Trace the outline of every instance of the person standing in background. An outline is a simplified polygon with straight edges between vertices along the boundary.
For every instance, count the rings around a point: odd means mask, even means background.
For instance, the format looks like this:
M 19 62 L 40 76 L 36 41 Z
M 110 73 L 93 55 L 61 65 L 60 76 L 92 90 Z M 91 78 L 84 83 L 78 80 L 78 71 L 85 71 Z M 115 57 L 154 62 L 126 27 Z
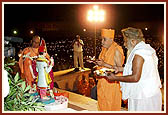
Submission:
M 75 40 L 72 44 L 73 45 L 74 59 L 74 63 L 75 71 L 79 71 L 78 62 L 78 58 L 79 60 L 79 62 L 81 69 L 84 69 L 83 60 L 83 48 L 84 44 L 82 40 L 81 40 L 79 35 L 76 35 L 76 39 Z

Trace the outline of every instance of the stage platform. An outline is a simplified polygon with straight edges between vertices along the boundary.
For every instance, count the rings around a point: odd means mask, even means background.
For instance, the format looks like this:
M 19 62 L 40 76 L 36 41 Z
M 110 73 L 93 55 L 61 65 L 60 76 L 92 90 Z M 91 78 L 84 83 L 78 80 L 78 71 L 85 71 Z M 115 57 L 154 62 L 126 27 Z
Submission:
M 91 72 L 92 71 L 88 68 L 84 68 L 86 69 L 84 71 L 80 71 L 76 72 L 72 70 L 74 70 L 74 68 L 65 70 L 62 71 L 54 72 L 54 83 L 55 81 L 58 85 L 60 87 L 56 89 L 61 93 L 62 92 L 68 92 L 69 94 L 69 99 L 68 108 L 75 109 L 73 110 L 80 111 L 98 111 L 97 100 L 92 99 L 89 97 L 84 96 L 76 93 L 72 93 L 76 91 L 77 91 L 77 83 L 82 77 L 83 75 L 88 81 L 89 75 Z M 121 111 L 127 111 L 127 109 L 125 108 L 121 108 Z
M 97 100 L 92 99 L 88 97 L 78 94 L 64 90 L 60 89 L 57 89 L 60 93 L 65 92 L 69 93 L 69 99 L 68 108 L 75 109 L 73 110 L 80 111 L 99 111 L 98 108 L 97 104 Z M 127 111 L 127 109 L 122 107 L 121 106 L 121 111 Z
M 97 106 L 97 101 L 88 97 L 78 94 L 71 92 L 65 90 L 57 89 L 60 93 L 65 92 L 67 92 L 69 95 L 69 100 L 68 107 L 78 111 L 86 110 L 91 111 L 98 111 Z
M 82 76 L 85 76 L 86 80 L 90 79 L 88 78 L 90 73 L 91 73 L 91 70 L 88 68 L 84 68 L 84 70 L 75 72 L 73 67 L 72 69 L 62 70 L 63 71 L 54 72 L 54 82 L 55 82 L 57 83 L 59 88 L 65 90 L 71 91 L 73 92 L 77 91 L 77 83 L 80 79 L 81 81 Z

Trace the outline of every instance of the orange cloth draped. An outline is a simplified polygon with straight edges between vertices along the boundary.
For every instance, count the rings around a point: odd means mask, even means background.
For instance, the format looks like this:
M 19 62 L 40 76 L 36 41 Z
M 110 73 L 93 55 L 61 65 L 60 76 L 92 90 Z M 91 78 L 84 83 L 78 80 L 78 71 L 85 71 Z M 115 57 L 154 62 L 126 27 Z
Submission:
M 99 79 L 97 87 L 98 104 L 98 107 L 100 111 L 120 111 L 121 107 L 121 94 L 119 82 L 113 81 L 115 82 L 111 82 L 111 83 L 106 80 L 107 79 L 102 78 L 100 79 Z M 123 64 L 124 62 L 124 54 L 122 48 L 118 45 L 116 44 L 118 43 L 112 42 L 114 43 L 110 46 L 111 47 L 107 49 L 102 47 L 102 50 L 99 56 L 99 59 L 101 59 L 106 63 L 111 65 L 115 65 L 114 61 L 114 57 L 116 49 L 118 49 L 122 55 L 123 57 L 121 61 L 122 61 Z M 122 74 L 120 73 L 118 74 L 116 75 L 119 76 Z
M 26 57 L 27 58 L 23 59 L 23 56 L 29 53 L 31 54 L 29 56 L 31 57 L 38 56 L 38 48 L 33 48 L 27 47 L 29 48 L 25 48 L 23 51 L 21 56 L 19 60 L 19 65 L 21 72 L 21 78 L 26 79 L 27 83 L 31 86 L 32 86 L 32 83 L 34 80 L 32 76 L 32 74 L 30 70 L 29 66 L 32 65 L 32 60 L 31 59 Z
M 23 59 L 23 56 L 29 53 L 31 54 L 29 56 L 31 57 L 38 56 L 38 48 L 34 48 L 28 47 L 24 49 L 21 56 L 19 60 L 19 65 L 21 72 L 21 78 L 26 80 L 26 81 L 28 84 L 29 85 L 32 87 L 32 82 L 34 82 L 34 80 L 32 76 L 32 74 L 30 70 L 29 66 L 32 65 L 32 60 L 31 59 L 26 57 L 27 58 Z M 46 58 L 49 60 L 50 60 L 50 58 L 48 54 L 47 54 Z

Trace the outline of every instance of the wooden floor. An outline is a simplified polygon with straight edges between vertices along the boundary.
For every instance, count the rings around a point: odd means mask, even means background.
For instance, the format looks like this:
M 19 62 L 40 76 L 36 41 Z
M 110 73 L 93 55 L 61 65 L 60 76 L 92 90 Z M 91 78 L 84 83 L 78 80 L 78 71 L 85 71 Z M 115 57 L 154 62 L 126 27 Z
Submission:
M 88 97 L 80 95 L 81 94 L 78 94 L 64 90 L 58 89 L 59 92 L 68 92 L 69 94 L 69 107 L 74 107 L 71 109 L 79 110 L 77 111 L 83 110 L 94 111 L 98 111 L 97 106 L 97 101 Z
M 68 107 L 73 109 L 77 111 L 81 111 L 85 110 L 90 111 L 98 111 L 97 100 L 92 99 L 88 97 L 78 94 L 64 90 L 60 89 L 56 89 L 61 93 L 64 92 L 68 92 L 69 94 L 69 102 Z M 127 109 L 125 108 L 121 108 L 121 111 L 127 111 Z

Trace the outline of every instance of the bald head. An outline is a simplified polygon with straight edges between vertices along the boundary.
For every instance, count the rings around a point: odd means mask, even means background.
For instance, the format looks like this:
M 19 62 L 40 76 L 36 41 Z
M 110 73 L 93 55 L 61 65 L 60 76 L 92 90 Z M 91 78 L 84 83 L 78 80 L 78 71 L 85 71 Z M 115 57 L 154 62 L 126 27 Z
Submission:
M 32 40 L 39 40 L 40 42 L 40 37 L 36 35 L 37 36 L 33 36 Z
M 38 48 L 40 43 L 40 37 L 38 36 L 34 36 L 32 39 L 32 47 L 34 48 Z

